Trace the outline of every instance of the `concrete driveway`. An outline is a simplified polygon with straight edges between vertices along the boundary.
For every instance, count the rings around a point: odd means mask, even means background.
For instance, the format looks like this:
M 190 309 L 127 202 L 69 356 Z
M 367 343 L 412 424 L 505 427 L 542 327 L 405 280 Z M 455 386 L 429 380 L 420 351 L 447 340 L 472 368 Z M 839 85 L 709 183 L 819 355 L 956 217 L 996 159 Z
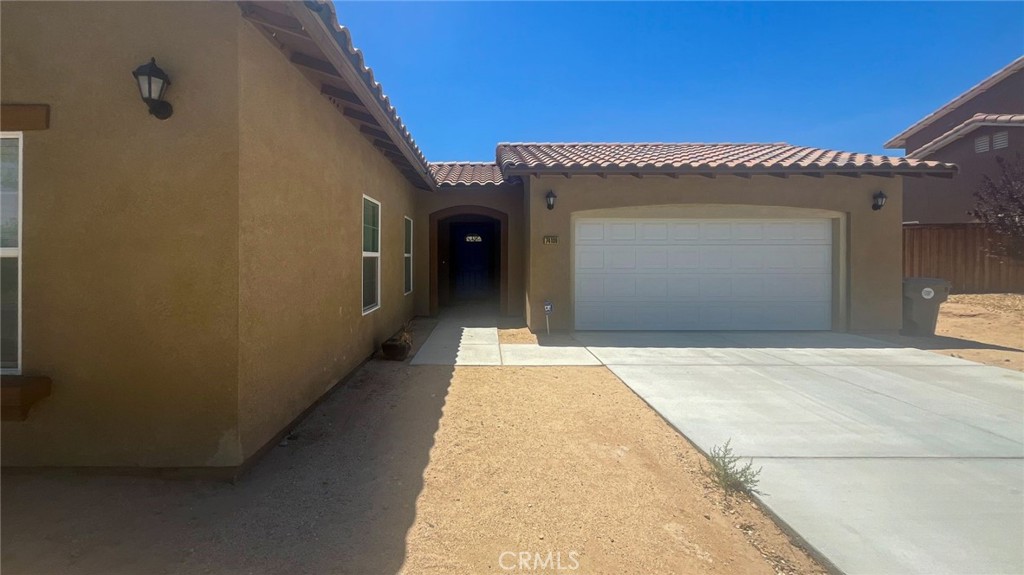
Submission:
M 575 338 L 675 427 L 705 452 L 731 438 L 733 449 L 763 467 L 761 479 L 762 500 L 779 518 L 839 569 L 847 573 L 1024 573 L 1024 374 L 913 349 L 900 349 L 873 339 L 836 333 L 590 333 L 576 333 Z

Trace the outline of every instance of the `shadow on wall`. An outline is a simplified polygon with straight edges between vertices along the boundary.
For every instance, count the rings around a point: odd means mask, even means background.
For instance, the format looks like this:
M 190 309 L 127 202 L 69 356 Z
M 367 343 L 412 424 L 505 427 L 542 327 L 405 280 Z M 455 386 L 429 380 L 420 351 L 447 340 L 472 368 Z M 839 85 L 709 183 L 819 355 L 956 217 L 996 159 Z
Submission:
M 452 366 L 410 367 L 407 363 L 371 361 L 343 386 L 331 394 L 295 430 L 287 444 L 274 449 L 236 484 L 63 474 L 3 476 L 2 490 L 2 568 L 4 573 L 312 573 L 396 574 L 405 562 L 406 536 L 416 516 L 416 505 L 453 372 Z

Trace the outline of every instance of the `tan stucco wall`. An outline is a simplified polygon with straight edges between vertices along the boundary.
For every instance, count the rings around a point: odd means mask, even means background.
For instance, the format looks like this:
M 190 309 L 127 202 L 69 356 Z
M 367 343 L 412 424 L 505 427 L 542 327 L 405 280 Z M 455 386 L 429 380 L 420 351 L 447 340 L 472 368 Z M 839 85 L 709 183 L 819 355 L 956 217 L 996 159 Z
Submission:
M 415 189 L 253 26 L 242 22 L 239 36 L 241 156 L 240 173 L 239 306 L 239 409 L 243 452 L 247 457 L 368 356 L 413 314 L 414 298 L 427 291 L 425 283 L 418 281 L 412 294 L 403 296 L 403 251 L 404 215 L 414 218 L 414 234 L 426 229 L 423 218 L 415 218 Z M 362 194 L 381 202 L 382 258 L 381 308 L 363 317 L 361 304 Z
M 415 253 L 419 256 L 414 260 L 417 286 L 421 286 L 416 295 L 416 314 L 429 315 L 430 295 L 428 288 L 430 278 L 430 264 L 429 221 L 430 215 L 445 209 L 460 206 L 489 208 L 508 215 L 508 238 L 507 269 L 501 272 L 508 275 L 508 315 L 518 317 L 523 315 L 525 288 L 523 274 L 525 263 L 523 250 L 525 238 L 524 227 L 523 191 L 519 186 L 499 189 L 473 189 L 449 191 L 425 192 L 417 196 L 417 209 L 420 216 L 414 233 L 416 240 Z
M 216 466 L 236 464 L 241 460 L 237 434 L 238 168 L 237 50 L 234 33 L 239 9 L 232 3 L 96 3 L 90 2 L 0 3 L 0 99 L 6 103 L 51 104 L 51 129 L 24 133 L 23 372 L 53 377 L 53 395 L 35 406 L 27 421 L 2 423 L 4 465 Z M 148 115 L 130 73 L 153 55 L 174 81 L 167 94 L 176 111 L 164 123 Z
M 858 331 L 897 331 L 901 324 L 901 215 L 902 199 L 900 178 L 859 177 L 853 178 L 835 176 L 820 178 L 797 176 L 784 179 L 760 175 L 749 179 L 727 176 L 711 179 L 695 176 L 678 178 L 617 176 L 531 177 L 528 186 L 530 268 L 527 273 L 528 325 L 536 331 L 544 327 L 543 301 L 550 300 L 556 305 L 551 320 L 551 329 L 567 330 L 573 327 L 573 217 L 831 217 L 835 219 L 834 251 L 839 256 L 834 275 L 835 305 L 840 306 L 833 315 L 842 321 L 834 328 Z M 890 198 L 882 211 L 871 210 L 871 196 L 881 189 Z M 555 210 L 547 210 L 544 197 L 550 189 L 558 195 Z M 545 235 L 559 235 L 558 245 L 543 245 Z
M 25 133 L 23 373 L 51 376 L 53 395 L 34 406 L 26 421 L 2 424 L 4 466 L 231 467 L 242 463 L 367 356 L 413 314 L 415 294 L 403 295 L 403 216 L 416 217 L 415 189 L 270 43 L 242 18 L 235 3 L 2 3 L 2 102 L 51 104 L 51 129 Z M 382 307 L 364 317 L 361 312 L 361 210 L 363 193 L 382 202 Z M 129 73 L 153 55 L 173 79 L 167 95 L 176 112 L 163 123 L 148 115 Z M 416 230 L 427 228 L 417 217 Z

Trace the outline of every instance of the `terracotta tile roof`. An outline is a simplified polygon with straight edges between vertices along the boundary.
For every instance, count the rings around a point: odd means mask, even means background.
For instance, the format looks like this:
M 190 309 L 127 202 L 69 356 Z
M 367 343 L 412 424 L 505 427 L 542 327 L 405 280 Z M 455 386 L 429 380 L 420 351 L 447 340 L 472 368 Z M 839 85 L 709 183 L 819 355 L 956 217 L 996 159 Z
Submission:
M 496 163 L 472 162 L 436 162 L 429 165 L 430 172 L 438 186 L 450 187 L 458 186 L 501 185 L 507 183 Z
M 957 140 L 978 128 L 985 126 L 1024 126 L 1024 114 L 990 114 L 978 113 L 964 122 L 917 149 L 907 155 L 908 158 L 923 158 L 943 148 L 950 143 Z
M 502 143 L 497 146 L 498 165 L 504 175 L 540 172 L 633 173 L 684 173 L 688 172 L 743 173 L 769 172 L 778 173 L 864 172 L 907 173 L 929 172 L 946 175 L 954 174 L 957 168 L 951 164 L 869 154 L 862 154 L 796 146 L 784 143 L 755 143 L 751 144 L 715 143 Z
M 316 0 L 303 3 L 309 9 L 315 13 L 329 30 L 338 47 L 350 63 L 357 74 L 376 100 L 376 104 L 383 110 L 392 126 L 397 130 L 412 156 L 410 160 L 425 173 L 427 170 L 427 161 L 423 153 L 387 95 L 384 93 L 382 85 L 375 79 L 373 70 L 365 64 L 363 53 L 353 45 L 351 34 L 348 28 L 339 23 L 333 2 L 326 0 Z
M 977 113 L 969 121 L 976 121 L 988 123 L 1003 124 L 1012 124 L 1024 122 L 1024 114 L 991 114 Z
M 930 125 L 940 118 L 979 95 L 1018 71 L 1024 69 L 1024 56 L 1021 56 L 1003 68 L 999 70 L 936 110 L 926 116 L 885 143 L 884 148 L 901 148 L 905 146 L 907 138 Z

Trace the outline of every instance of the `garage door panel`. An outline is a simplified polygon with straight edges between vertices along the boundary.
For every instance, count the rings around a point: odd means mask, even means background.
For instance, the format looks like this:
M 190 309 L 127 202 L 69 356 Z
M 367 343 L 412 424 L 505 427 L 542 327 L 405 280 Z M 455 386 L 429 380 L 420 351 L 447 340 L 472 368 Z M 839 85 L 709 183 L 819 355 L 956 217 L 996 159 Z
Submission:
M 831 297 L 831 283 L 828 279 L 820 275 L 808 275 L 798 274 L 783 277 L 769 276 L 762 278 L 763 286 L 762 298 L 766 300 L 817 301 L 829 301 Z
M 764 299 L 764 278 L 758 275 L 747 275 L 740 276 L 739 280 L 732 283 L 732 296 L 741 301 Z
M 576 329 L 713 329 L 732 330 L 759 329 L 831 329 L 832 268 L 831 227 L 830 220 L 594 220 L 577 220 L 576 257 Z
M 614 241 L 631 241 L 636 239 L 636 223 L 610 223 L 608 226 L 608 237 Z
M 693 222 L 686 223 L 678 222 L 668 224 L 672 232 L 671 238 L 677 242 L 685 242 L 692 243 L 700 240 L 700 227 L 699 223 Z
M 832 250 L 830 245 L 822 245 L 820 246 L 797 246 L 793 248 L 798 269 L 805 272 L 812 271 L 827 273 L 831 273 L 831 262 Z
M 605 254 L 605 265 L 610 270 L 628 270 L 633 271 L 636 267 L 636 249 L 632 247 L 620 247 L 616 246 L 607 248 Z
M 635 254 L 638 269 L 642 271 L 661 270 L 668 268 L 668 252 L 669 248 L 665 246 L 655 246 L 647 249 L 637 250 Z
M 636 296 L 636 279 L 631 276 L 620 275 L 618 276 L 606 278 L 604 284 L 604 294 L 606 298 L 612 301 L 619 300 L 633 300 Z
M 734 225 L 734 239 L 743 241 L 762 240 L 764 239 L 764 224 L 757 222 L 739 222 Z
M 644 301 L 659 301 L 663 302 L 669 299 L 668 282 L 668 278 L 664 277 L 650 276 L 641 276 L 636 278 L 636 296 Z
M 794 248 L 784 250 L 776 248 L 763 251 L 764 270 L 768 273 L 792 273 L 798 266 L 798 257 L 794 252 Z
M 668 288 L 668 292 L 673 301 L 684 301 L 698 299 L 700 295 L 700 277 L 684 277 L 676 276 L 668 278 L 667 282 Z
M 586 301 L 599 301 L 604 298 L 605 293 L 604 288 L 604 278 L 592 276 L 577 276 L 575 293 L 577 302 Z
M 694 246 L 673 246 L 668 253 L 668 259 L 669 267 L 673 269 L 688 269 L 690 270 L 699 268 L 700 264 L 700 251 L 698 247 Z
M 744 272 L 759 272 L 764 269 L 766 257 L 769 256 L 773 248 L 770 246 L 733 246 L 732 258 L 734 270 Z
M 676 306 L 665 305 L 639 306 L 634 313 L 639 324 L 648 326 L 644 329 L 659 331 L 663 330 L 696 329 L 699 324 L 699 306 L 692 304 Z
M 605 239 L 605 224 L 600 222 L 592 223 L 584 222 L 580 222 L 576 229 L 576 243 L 584 243 L 590 241 L 599 241 Z
M 732 223 L 728 222 L 704 222 L 700 224 L 700 239 L 713 242 L 722 241 L 730 241 L 733 239 L 732 232 Z
M 830 220 L 822 220 L 811 222 L 800 222 L 796 224 L 796 238 L 803 241 L 819 242 L 831 245 L 832 227 Z
M 728 276 L 704 276 L 699 279 L 700 287 L 699 294 L 699 299 L 704 300 L 711 300 L 732 299 L 732 278 Z
M 668 237 L 668 224 L 665 222 L 658 222 L 656 223 L 642 223 L 640 226 L 640 239 L 646 242 L 664 242 Z
M 701 246 L 699 250 L 700 256 L 700 270 L 726 270 L 732 267 L 732 260 L 733 246 L 724 245 L 720 246 L 713 245 L 711 246 Z
M 588 247 L 581 247 L 577 249 L 576 264 L 578 269 L 589 270 L 602 270 L 605 266 L 604 252 L 602 248 Z
M 631 304 L 612 304 L 602 303 L 598 304 L 586 303 L 577 303 L 576 309 L 577 317 L 577 329 L 588 330 L 623 330 L 636 329 L 635 306 Z

